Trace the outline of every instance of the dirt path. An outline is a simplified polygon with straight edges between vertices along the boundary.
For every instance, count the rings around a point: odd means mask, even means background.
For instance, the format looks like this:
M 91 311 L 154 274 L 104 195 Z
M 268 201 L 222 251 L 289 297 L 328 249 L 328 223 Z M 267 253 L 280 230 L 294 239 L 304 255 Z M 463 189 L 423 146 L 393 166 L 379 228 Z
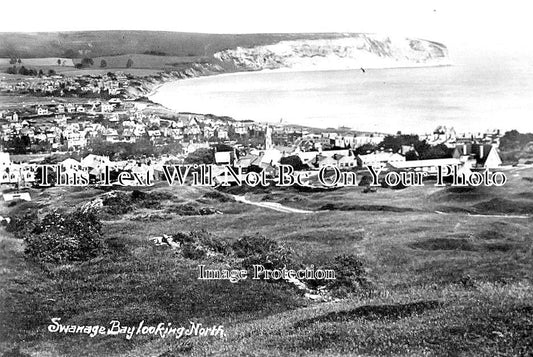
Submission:
M 236 201 L 265 208 L 271 209 L 279 212 L 290 213 L 296 213 L 305 214 L 314 213 L 314 211 L 310 211 L 293 208 L 281 205 L 282 204 L 271 202 L 257 202 L 251 201 L 247 199 L 243 196 L 231 195 Z

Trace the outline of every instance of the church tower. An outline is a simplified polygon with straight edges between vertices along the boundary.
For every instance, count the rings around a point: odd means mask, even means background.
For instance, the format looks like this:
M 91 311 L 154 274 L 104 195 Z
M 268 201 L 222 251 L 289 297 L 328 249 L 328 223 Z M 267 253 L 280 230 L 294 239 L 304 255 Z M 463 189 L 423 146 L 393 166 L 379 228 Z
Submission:
M 272 137 L 272 129 L 268 124 L 266 128 L 265 139 L 265 150 L 269 150 L 273 148 Z

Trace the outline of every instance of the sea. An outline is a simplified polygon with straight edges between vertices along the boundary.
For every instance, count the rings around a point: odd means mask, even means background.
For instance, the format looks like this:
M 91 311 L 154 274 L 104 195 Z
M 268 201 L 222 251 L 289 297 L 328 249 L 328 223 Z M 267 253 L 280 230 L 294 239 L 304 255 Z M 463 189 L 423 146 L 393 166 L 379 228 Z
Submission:
M 505 131 L 515 129 L 524 132 L 533 132 L 533 68 L 532 64 L 512 60 L 505 61 L 485 61 L 481 64 L 474 61 L 446 66 L 405 68 L 298 71 L 276 70 L 226 74 L 175 81 L 162 85 L 150 99 L 178 111 L 229 116 L 239 120 L 249 119 L 260 122 L 294 124 L 323 128 L 349 127 L 353 130 L 392 133 L 429 133 L 439 126 L 453 127 L 456 131 L 476 133 L 494 129 Z

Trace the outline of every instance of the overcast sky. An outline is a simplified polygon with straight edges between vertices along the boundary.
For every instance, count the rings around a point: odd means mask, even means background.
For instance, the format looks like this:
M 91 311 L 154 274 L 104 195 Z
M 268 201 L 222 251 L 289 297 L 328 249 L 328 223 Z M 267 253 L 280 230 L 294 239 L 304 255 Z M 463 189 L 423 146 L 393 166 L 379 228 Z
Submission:
M 373 32 L 418 37 L 442 42 L 450 48 L 452 54 L 466 49 L 473 52 L 484 51 L 512 54 L 528 60 L 533 52 L 533 42 L 530 37 L 533 32 L 532 7 L 528 1 L 507 0 L 503 1 L 431 0 L 368 0 L 364 1 L 332 0 L 269 0 L 259 1 L 245 0 L 131 1 L 92 0 L 88 1 L 26 0 L 22 2 L 10 1 L 2 3 L 1 32 L 24 31 L 29 32 L 48 31 L 99 30 L 159 30 L 216 33 L 299 32 Z

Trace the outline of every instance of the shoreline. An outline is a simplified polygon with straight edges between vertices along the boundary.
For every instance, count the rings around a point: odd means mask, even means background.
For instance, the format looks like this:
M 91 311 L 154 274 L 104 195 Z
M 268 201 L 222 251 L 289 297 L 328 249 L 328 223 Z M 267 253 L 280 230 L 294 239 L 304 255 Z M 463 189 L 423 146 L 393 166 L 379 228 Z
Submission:
M 178 82 L 184 80 L 200 80 L 206 77 L 217 77 L 238 75 L 251 74 L 284 73 L 318 72 L 353 71 L 360 70 L 364 67 L 315 67 L 291 68 L 285 67 L 285 68 L 264 69 L 258 70 L 245 70 L 229 71 L 214 73 L 203 73 L 199 75 L 182 78 L 181 76 L 185 72 L 178 71 L 169 73 L 171 77 L 177 77 L 162 81 L 161 81 L 152 88 L 145 96 L 152 101 L 152 97 L 156 95 L 161 87 L 166 84 Z M 451 62 L 447 63 L 426 65 L 418 64 L 399 66 L 368 66 L 363 68 L 370 71 L 378 70 L 413 69 L 428 68 L 445 67 L 456 66 Z M 156 103 L 162 105 L 164 104 L 154 101 Z

